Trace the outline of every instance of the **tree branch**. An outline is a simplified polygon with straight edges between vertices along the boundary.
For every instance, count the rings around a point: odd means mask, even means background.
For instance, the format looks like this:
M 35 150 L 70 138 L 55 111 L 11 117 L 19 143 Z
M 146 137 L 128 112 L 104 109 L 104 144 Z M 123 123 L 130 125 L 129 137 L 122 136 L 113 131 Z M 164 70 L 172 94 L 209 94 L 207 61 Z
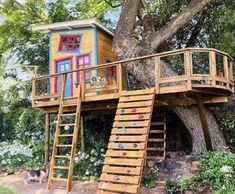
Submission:
M 110 1 L 106 0 L 104 0 L 105 2 L 113 8 L 116 8 L 121 6 L 122 4 L 121 3 L 117 5 L 113 5 Z
M 156 49 L 160 44 L 166 41 L 175 34 L 175 33 L 189 22 L 195 14 L 196 14 L 201 10 L 208 4 L 214 0 L 192 0 L 185 9 L 184 9 L 173 19 L 166 25 L 162 28 L 156 32 L 152 33 L 147 39 L 146 37 L 144 44 L 150 48 L 152 49 Z

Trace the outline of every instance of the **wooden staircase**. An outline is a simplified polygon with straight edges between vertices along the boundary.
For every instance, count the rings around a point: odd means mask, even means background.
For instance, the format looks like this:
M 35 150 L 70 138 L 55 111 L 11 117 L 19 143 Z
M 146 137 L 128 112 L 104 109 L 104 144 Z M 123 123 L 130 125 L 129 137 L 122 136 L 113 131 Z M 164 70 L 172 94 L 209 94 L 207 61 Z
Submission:
M 70 192 L 72 188 L 72 182 L 74 170 L 74 162 L 76 149 L 78 138 L 79 127 L 80 123 L 81 107 L 81 88 L 79 85 L 78 91 L 78 95 L 77 104 L 65 104 L 64 102 L 65 96 L 64 98 L 65 82 L 62 82 L 61 97 L 60 105 L 56 127 L 55 136 L 52 155 L 50 170 L 48 180 L 47 188 L 50 189 L 53 187 L 53 181 L 65 182 L 67 185 L 67 192 Z M 65 113 L 64 110 L 67 107 L 72 107 L 70 106 L 76 107 L 76 113 Z M 63 176 L 58 176 L 59 172 Z
M 163 113 L 157 113 L 152 116 L 152 120 L 150 129 L 149 134 L 148 142 L 147 147 L 147 155 L 146 159 L 148 164 L 148 161 L 159 162 L 163 161 L 165 159 L 166 155 L 166 119 L 165 112 Z
M 99 184 L 97 194 L 101 194 L 130 193 L 135 194 L 139 193 L 142 173 L 146 157 L 146 153 L 148 137 L 155 97 L 155 89 L 144 89 L 146 90 L 126 91 L 122 91 L 119 101 L 109 143 Z

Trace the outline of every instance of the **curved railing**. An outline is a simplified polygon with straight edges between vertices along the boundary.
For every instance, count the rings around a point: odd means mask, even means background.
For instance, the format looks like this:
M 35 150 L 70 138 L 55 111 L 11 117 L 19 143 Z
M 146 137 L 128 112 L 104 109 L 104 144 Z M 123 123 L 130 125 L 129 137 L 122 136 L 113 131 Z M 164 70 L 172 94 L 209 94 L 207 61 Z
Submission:
M 218 91 L 224 95 L 230 95 L 234 90 L 232 65 L 233 59 L 226 53 L 210 48 L 187 48 L 183 49 L 166 52 L 130 59 L 95 66 L 78 70 L 79 69 L 56 74 L 43 76 L 32 79 L 32 92 L 33 106 L 40 102 L 47 106 L 58 100 L 60 95 L 59 91 L 51 88 L 56 88 L 54 83 L 59 81 L 61 86 L 63 80 L 65 81 L 70 76 L 74 77 L 79 77 L 79 81 L 82 89 L 82 97 L 83 101 L 87 101 L 107 99 L 118 98 L 121 91 L 126 89 L 125 83 L 126 75 L 123 69 L 132 63 L 147 59 L 154 62 L 155 83 L 156 93 L 159 94 L 165 94 L 192 91 L 205 92 L 208 90 L 215 93 Z M 109 80 L 105 83 L 98 85 L 91 84 L 88 78 L 89 74 L 104 76 L 108 68 L 112 68 L 116 75 L 114 78 Z M 76 97 L 76 86 L 79 84 L 74 81 L 73 84 L 73 93 L 71 98 Z M 164 73 L 167 67 L 173 70 L 171 73 Z

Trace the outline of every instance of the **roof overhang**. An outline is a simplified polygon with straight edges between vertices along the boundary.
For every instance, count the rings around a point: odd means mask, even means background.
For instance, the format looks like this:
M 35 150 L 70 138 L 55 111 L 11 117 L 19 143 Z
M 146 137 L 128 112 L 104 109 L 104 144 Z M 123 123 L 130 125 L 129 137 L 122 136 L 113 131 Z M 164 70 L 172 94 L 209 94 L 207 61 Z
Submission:
M 98 27 L 103 30 L 107 33 L 112 36 L 114 35 L 113 32 L 112 32 L 105 26 L 95 18 L 91 18 L 89 19 L 77 20 L 71 21 L 61 22 L 49 24 L 38 26 L 33 26 L 32 28 L 33 30 L 38 31 L 45 34 L 49 33 L 50 31 L 57 30 L 62 30 L 67 29 L 72 30 L 70 29 L 75 29 L 83 27 Z

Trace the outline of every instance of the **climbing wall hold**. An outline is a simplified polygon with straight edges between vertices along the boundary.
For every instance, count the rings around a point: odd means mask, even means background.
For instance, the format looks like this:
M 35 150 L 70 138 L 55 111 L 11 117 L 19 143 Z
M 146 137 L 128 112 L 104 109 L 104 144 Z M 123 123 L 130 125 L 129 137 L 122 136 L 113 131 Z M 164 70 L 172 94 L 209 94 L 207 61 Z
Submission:
M 137 117 L 140 119 L 144 119 L 144 115 L 142 114 Z
M 114 179 L 114 181 L 119 181 L 120 179 L 118 175 L 116 175 Z
M 138 146 L 138 144 L 134 143 L 133 144 L 133 148 L 137 148 Z
M 121 109 L 121 111 L 120 109 L 121 113 L 125 113 L 125 109 Z
M 102 188 L 105 189 L 106 189 L 108 185 L 107 184 L 105 181 L 102 185 Z
M 124 145 L 122 143 L 118 143 L 118 148 L 120 149 L 124 149 Z
M 115 160 L 112 158 L 110 158 L 110 163 L 113 164 L 115 163 Z
M 123 131 L 121 132 L 125 134 L 126 132 L 126 128 L 124 127 L 123 126 L 121 130 Z
M 116 140 L 119 140 L 120 138 L 120 136 L 118 135 L 116 135 Z
M 125 152 L 123 152 L 123 156 L 126 156 L 128 154 Z
M 127 174 L 130 174 L 131 173 L 131 169 L 127 169 Z
M 136 112 L 138 110 L 136 108 L 132 108 L 131 111 L 132 112 Z
M 130 123 L 133 125 L 131 126 L 136 126 L 137 123 L 135 122 Z

